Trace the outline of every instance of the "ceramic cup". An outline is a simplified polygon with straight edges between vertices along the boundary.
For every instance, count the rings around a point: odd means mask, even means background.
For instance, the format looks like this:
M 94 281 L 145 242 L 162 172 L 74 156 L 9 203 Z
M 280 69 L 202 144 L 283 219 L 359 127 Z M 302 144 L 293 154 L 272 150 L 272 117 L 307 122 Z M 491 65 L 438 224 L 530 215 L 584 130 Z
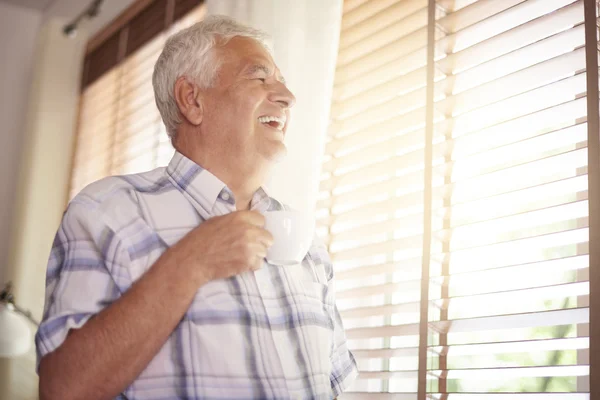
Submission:
M 269 231 L 274 237 L 274 244 L 269 248 L 266 259 L 269 263 L 282 266 L 298 264 L 303 260 L 310 248 L 313 239 L 314 229 L 314 220 L 308 213 L 292 210 L 284 210 L 280 211 L 272 211 L 264 213 L 265 219 L 265 229 Z

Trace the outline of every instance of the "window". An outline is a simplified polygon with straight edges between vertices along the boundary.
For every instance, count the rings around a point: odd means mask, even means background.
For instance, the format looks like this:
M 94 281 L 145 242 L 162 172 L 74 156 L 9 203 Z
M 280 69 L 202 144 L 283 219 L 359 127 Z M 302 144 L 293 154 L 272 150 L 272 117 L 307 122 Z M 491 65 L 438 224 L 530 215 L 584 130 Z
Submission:
M 588 126 L 584 0 L 436 0 L 434 8 L 425 0 L 345 0 L 331 114 L 332 118 L 321 181 L 318 209 L 319 233 L 324 236 L 336 268 L 338 305 L 362 374 L 347 399 L 437 399 L 441 400 L 522 399 L 589 399 L 590 242 L 588 174 Z
M 87 58 L 83 90 L 80 102 L 80 111 L 69 198 L 74 196 L 89 183 L 110 175 L 134 173 L 149 170 L 168 163 L 174 151 L 171 145 L 155 103 L 151 79 L 154 66 L 168 36 L 201 20 L 205 11 L 203 6 L 197 6 L 198 1 L 180 0 L 170 3 L 158 0 L 154 2 L 131 21 L 130 25 L 118 31 Z M 166 4 L 174 4 L 173 18 L 176 22 L 165 31 L 157 21 L 165 21 Z M 118 63 L 119 53 L 129 54 Z M 149 26 L 163 30 L 153 33 Z

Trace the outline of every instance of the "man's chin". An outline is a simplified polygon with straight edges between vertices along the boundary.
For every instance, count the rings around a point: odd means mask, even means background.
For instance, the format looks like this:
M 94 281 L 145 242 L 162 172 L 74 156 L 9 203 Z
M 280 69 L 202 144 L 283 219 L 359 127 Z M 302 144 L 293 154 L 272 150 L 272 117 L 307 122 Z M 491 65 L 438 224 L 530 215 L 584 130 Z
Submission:
M 269 143 L 269 148 L 264 151 L 263 155 L 266 160 L 272 163 L 279 163 L 284 160 L 287 155 L 287 148 L 284 143 L 285 142 L 279 141 L 274 141 L 271 143 Z

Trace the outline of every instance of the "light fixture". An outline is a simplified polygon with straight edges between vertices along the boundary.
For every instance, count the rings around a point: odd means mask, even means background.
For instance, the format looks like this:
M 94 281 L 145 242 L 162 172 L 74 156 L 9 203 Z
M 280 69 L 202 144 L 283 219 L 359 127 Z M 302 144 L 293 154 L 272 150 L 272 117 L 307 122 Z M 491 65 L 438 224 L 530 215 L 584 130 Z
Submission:
M 95 0 L 84 10 L 70 23 L 64 26 L 63 31 L 64 34 L 72 38 L 76 36 L 77 32 L 78 25 L 84 18 L 91 19 L 95 17 L 99 14 L 101 6 L 104 0 Z
M 32 317 L 31 313 L 17 306 L 14 301 L 10 281 L 0 293 L 0 357 L 15 357 L 26 353 L 29 349 L 32 343 L 32 333 L 28 321 L 37 326 L 40 324 Z

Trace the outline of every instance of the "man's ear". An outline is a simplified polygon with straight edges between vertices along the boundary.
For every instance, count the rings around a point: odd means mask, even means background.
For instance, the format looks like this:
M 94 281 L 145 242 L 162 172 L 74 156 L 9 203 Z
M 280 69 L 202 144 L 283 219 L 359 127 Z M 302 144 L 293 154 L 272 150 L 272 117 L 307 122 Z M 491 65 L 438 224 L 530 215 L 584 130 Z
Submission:
M 174 88 L 174 97 L 181 115 L 186 120 L 192 125 L 197 126 L 202 122 L 203 116 L 203 109 L 200 92 L 198 86 L 184 77 L 179 77 L 175 83 Z

